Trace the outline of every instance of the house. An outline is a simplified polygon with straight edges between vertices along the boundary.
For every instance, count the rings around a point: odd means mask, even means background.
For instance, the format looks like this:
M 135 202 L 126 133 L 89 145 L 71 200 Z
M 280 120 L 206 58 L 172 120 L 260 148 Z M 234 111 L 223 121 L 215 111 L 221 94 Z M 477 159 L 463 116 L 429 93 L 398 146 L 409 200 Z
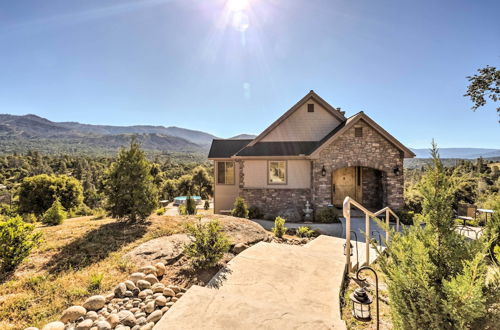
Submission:
M 403 205 L 403 159 L 415 157 L 414 153 L 402 144 L 364 113 L 360 112 L 348 118 L 340 109 L 334 108 L 313 91 L 310 92 L 254 139 L 219 139 L 213 140 L 208 158 L 214 161 L 215 176 L 214 195 L 214 209 L 215 213 L 231 209 L 235 199 L 239 196 L 243 197 L 249 206 L 258 206 L 263 213 L 273 216 L 284 214 L 296 214 L 294 221 L 299 220 L 301 211 L 308 200 L 316 210 L 332 205 L 340 207 L 345 197 L 350 196 L 374 211 L 386 205 L 398 211 Z

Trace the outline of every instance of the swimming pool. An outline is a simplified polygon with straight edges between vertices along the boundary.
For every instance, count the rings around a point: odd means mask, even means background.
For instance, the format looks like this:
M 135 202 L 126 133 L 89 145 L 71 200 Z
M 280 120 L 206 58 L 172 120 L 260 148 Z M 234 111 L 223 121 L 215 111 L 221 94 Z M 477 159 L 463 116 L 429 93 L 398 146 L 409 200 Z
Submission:
M 175 198 L 174 199 L 174 205 L 180 205 L 185 204 L 188 197 L 189 196 L 179 196 Z M 191 198 L 195 200 L 196 204 L 200 204 L 202 201 L 201 197 L 199 196 L 191 196 Z

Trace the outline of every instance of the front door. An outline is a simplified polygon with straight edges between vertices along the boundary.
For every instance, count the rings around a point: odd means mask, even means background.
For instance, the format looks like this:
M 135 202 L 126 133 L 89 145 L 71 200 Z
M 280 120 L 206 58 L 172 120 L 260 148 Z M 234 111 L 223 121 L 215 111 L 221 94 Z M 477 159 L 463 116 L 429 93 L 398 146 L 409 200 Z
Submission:
M 347 168 L 336 169 L 332 174 L 332 201 L 334 206 L 341 207 L 344 199 L 348 196 L 352 197 L 356 200 L 361 202 L 361 167 L 345 167 Z

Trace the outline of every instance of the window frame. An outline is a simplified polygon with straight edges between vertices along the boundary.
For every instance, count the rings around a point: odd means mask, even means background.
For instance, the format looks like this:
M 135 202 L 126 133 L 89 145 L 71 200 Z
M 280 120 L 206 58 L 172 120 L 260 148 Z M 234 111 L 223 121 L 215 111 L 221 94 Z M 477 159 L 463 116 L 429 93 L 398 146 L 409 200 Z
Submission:
M 267 163 L 267 184 L 270 185 L 287 185 L 288 183 L 288 161 L 286 160 L 268 160 Z M 284 162 L 285 164 L 284 168 L 285 172 L 285 175 L 284 182 L 271 182 L 270 179 L 270 171 L 271 163 L 274 162 Z
M 235 185 L 236 183 L 236 165 L 234 161 L 216 161 L 216 170 L 215 168 L 216 174 L 216 184 L 219 185 Z M 226 173 L 227 171 L 227 163 L 232 163 L 233 165 L 233 173 L 232 177 L 233 179 L 233 183 L 227 183 L 227 177 L 228 177 Z M 224 183 L 220 183 L 219 180 L 220 177 L 219 172 L 219 165 L 220 163 L 224 163 Z

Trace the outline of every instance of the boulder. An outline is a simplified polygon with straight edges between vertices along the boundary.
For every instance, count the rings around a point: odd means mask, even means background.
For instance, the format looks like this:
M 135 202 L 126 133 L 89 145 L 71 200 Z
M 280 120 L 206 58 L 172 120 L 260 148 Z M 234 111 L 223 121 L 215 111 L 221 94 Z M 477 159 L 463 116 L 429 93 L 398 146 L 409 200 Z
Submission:
M 90 319 L 86 319 L 81 322 L 80 322 L 76 325 L 75 330 L 88 330 L 93 326 L 94 320 Z
M 136 288 L 136 287 L 135 283 L 131 280 L 126 280 L 124 283 L 127 289 L 131 291 L 135 290 Z M 143 279 L 142 277 L 141 279 Z
M 124 325 L 132 327 L 136 325 L 136 321 L 135 317 L 132 312 L 131 312 L 127 310 L 123 310 L 118 313 L 119 322 Z
M 156 283 L 152 285 L 151 289 L 153 292 L 154 293 L 162 293 L 165 287 L 164 284 L 160 283 Z
M 155 302 L 153 301 L 149 301 L 151 302 L 148 302 L 144 308 L 144 311 L 149 314 L 153 312 L 155 309 Z
M 41 329 L 43 330 L 63 330 L 65 329 L 65 325 L 63 322 L 59 321 L 54 321 L 56 322 L 51 322 L 46 325 Z
M 60 321 L 64 323 L 73 322 L 80 318 L 81 317 L 85 316 L 87 312 L 85 308 L 81 306 L 72 306 L 68 308 L 67 308 L 62 314 Z
M 154 274 L 149 274 L 143 279 L 146 281 L 150 282 L 151 286 L 152 285 L 159 282 L 157 278 Z
M 170 288 L 165 288 L 163 291 L 163 295 L 167 297 L 175 297 L 176 293 Z
M 90 311 L 86 314 L 85 318 L 94 321 L 98 319 L 98 314 L 94 311 Z
M 139 280 L 137 283 L 138 288 L 141 290 L 149 289 L 151 287 L 151 283 L 149 281 L 143 280 Z
M 160 306 L 158 307 L 162 307 L 165 306 L 167 302 L 167 298 L 164 296 L 162 295 L 155 298 L 155 305 Z
M 83 307 L 91 311 L 95 311 L 99 310 L 103 308 L 105 304 L 105 297 L 101 295 L 97 295 L 89 298 L 84 302 Z
M 110 324 L 112 328 L 115 328 L 120 322 L 118 315 L 115 313 L 111 313 L 106 319 L 106 321 Z
M 156 323 L 157 322 L 161 319 L 162 315 L 162 314 L 161 310 L 157 310 L 153 312 L 147 317 L 147 322 L 152 322 Z
M 202 223 L 207 222 L 213 219 L 218 219 L 224 232 L 228 237 L 232 244 L 235 245 L 241 243 L 249 246 L 263 240 L 267 237 L 268 233 L 262 226 L 255 222 L 247 219 L 228 216 L 216 215 L 218 216 L 211 216 L 202 219 Z
M 146 274 L 140 272 L 136 272 L 136 273 L 131 274 L 129 278 L 131 282 L 132 281 L 135 284 L 140 280 L 144 279 L 146 275 Z
M 156 276 L 160 277 L 164 275 L 166 271 L 166 268 L 164 264 L 162 263 L 157 263 L 155 264 L 156 272 Z
M 173 235 L 165 236 L 154 239 L 144 243 L 135 248 L 122 257 L 129 260 L 135 264 L 141 266 L 156 264 L 160 261 L 167 261 L 179 257 L 182 253 L 184 249 L 184 245 L 190 242 L 189 237 L 185 234 L 175 234 Z M 157 272 L 159 267 L 154 266 L 150 266 L 148 273 L 154 273 L 160 276 Z
M 125 295 L 126 290 L 127 292 L 127 287 L 125 283 L 121 282 L 115 287 L 114 291 L 114 295 L 117 297 L 124 297 Z
M 148 266 L 141 267 L 139 271 L 147 275 L 150 274 L 154 274 L 156 273 L 156 269 L 155 267 L 151 265 L 146 265 Z

